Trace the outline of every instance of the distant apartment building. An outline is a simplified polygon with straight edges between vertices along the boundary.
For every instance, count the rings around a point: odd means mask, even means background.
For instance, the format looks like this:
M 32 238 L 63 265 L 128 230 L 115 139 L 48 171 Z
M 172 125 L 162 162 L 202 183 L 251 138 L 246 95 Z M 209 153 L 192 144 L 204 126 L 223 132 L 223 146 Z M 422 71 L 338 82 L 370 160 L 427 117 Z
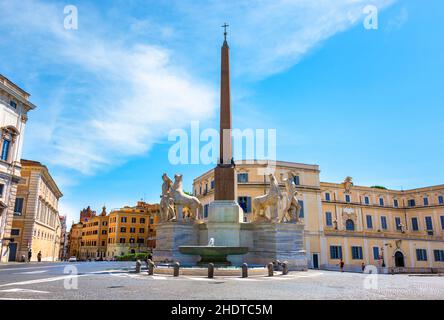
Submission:
M 64 260 L 68 258 L 68 253 L 67 249 L 68 245 L 68 234 L 66 222 L 66 216 L 59 216 L 61 225 L 60 247 L 59 258 L 60 260 Z
M 150 204 L 140 201 L 133 207 L 128 206 L 118 209 L 114 209 L 108 215 L 104 206 L 102 212 L 98 215 L 88 207 L 80 212 L 80 222 L 72 226 L 69 236 L 69 256 L 75 256 L 81 260 L 110 260 L 118 256 L 133 253 L 144 253 L 149 252 L 155 247 L 156 227 L 158 220 L 160 209 L 158 204 Z
M 30 94 L 20 88 L 4 76 L 0 74 L 0 128 L 1 132 L 0 143 L 0 262 L 5 262 L 9 261 L 10 257 L 15 258 L 17 247 L 14 243 L 15 236 L 11 235 L 11 230 L 13 218 L 17 186 L 21 179 L 21 166 L 20 162 L 24 137 L 25 126 L 28 119 L 27 113 L 37 107 L 29 101 Z
M 47 167 L 36 161 L 26 160 L 21 160 L 22 169 L 21 174 L 22 179 L 18 185 L 12 222 L 11 237 L 15 240 L 9 244 L 9 261 L 21 261 L 24 256 L 27 260 L 29 249 L 32 253 L 31 261 L 37 261 L 37 256 L 40 251 L 42 261 L 56 261 L 59 259 L 62 231 L 62 225 L 60 219 L 58 208 L 59 199 L 62 197 L 62 193 L 48 171 Z
M 68 253 L 68 257 L 75 257 L 80 260 L 80 249 L 82 237 L 83 223 L 81 222 L 75 223 L 73 222 L 69 233 L 68 234 L 68 244 L 67 249 Z
M 81 243 L 80 247 L 79 258 L 83 260 L 91 259 L 95 259 L 102 260 L 106 257 L 106 252 L 108 236 L 108 217 L 104 206 L 100 215 L 95 215 L 91 217 L 86 219 L 83 224 L 81 236 Z

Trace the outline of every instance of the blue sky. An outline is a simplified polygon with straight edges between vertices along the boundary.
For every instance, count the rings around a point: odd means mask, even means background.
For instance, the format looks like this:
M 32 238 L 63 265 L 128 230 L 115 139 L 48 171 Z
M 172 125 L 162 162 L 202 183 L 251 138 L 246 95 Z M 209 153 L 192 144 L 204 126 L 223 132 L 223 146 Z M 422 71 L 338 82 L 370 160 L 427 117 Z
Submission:
M 151 202 L 158 201 L 162 173 L 183 173 L 187 189 L 191 190 L 191 180 L 211 167 L 202 165 L 171 165 L 168 160 L 168 133 L 175 128 L 189 129 L 191 121 L 199 121 L 201 129 L 218 127 L 220 48 L 223 38 L 221 26 L 226 20 L 230 25 L 228 37 L 231 49 L 233 121 L 236 128 L 277 129 L 277 159 L 320 165 L 322 181 L 339 182 L 349 174 L 358 185 L 383 185 L 390 188 L 403 189 L 444 183 L 443 161 L 444 157 L 444 94 L 442 76 L 444 72 L 442 16 L 444 5 L 438 0 L 424 2 L 411 0 L 263 1 L 71 1 L 0 1 L 0 72 L 31 93 L 31 100 L 39 107 L 29 114 L 23 157 L 46 163 L 64 194 L 59 211 L 68 215 L 68 221 L 77 220 L 79 210 L 89 205 L 98 211 L 104 203 L 109 209 L 133 204 L 141 198 Z M 79 30 L 65 30 L 63 9 L 66 4 L 76 5 L 79 13 Z M 363 9 L 368 3 L 379 7 L 378 30 L 365 30 Z

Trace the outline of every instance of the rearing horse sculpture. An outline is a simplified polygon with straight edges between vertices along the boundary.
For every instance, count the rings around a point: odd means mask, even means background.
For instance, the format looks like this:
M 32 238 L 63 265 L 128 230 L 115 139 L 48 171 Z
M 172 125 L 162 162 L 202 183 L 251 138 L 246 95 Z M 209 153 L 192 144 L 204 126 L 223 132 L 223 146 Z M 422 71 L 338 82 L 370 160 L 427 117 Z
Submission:
M 267 194 L 257 197 L 253 199 L 253 221 L 269 221 L 278 222 L 278 218 L 279 203 L 283 196 L 280 190 L 278 182 L 273 174 L 269 174 L 270 184 L 270 188 Z M 267 216 L 267 207 L 270 211 L 270 216 Z

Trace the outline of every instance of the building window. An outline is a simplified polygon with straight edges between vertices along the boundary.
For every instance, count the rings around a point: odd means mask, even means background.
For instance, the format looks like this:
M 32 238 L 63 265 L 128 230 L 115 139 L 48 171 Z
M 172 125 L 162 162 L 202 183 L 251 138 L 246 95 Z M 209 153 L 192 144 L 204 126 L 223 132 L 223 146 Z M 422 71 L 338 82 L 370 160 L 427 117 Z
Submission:
M 134 227 L 130 227 L 130 233 L 135 233 L 136 232 L 136 228 Z
M 373 256 L 374 260 L 379 260 L 379 247 L 373 247 Z
M 9 104 L 11 104 L 9 105 L 15 109 L 17 108 L 17 103 L 15 101 L 11 100 L 10 100 Z
M 238 173 L 237 176 L 238 183 L 247 183 L 248 181 L 248 173 Z
M 444 216 L 440 216 L 441 223 L 441 227 L 443 231 L 444 229 Z
M 345 201 L 348 203 L 350 203 L 351 199 L 350 201 L 350 195 L 346 194 L 345 197 Z
M 140 218 L 140 223 L 143 224 L 145 223 L 145 218 Z
M 293 179 L 293 180 L 295 184 L 296 185 L 300 185 L 300 177 L 297 175 L 295 175 Z
M 330 193 L 325 193 L 325 199 L 326 201 L 330 201 Z
M 126 227 L 121 227 L 120 230 L 120 232 L 125 233 L 126 231 Z
M 364 198 L 364 203 L 367 205 L 369 205 L 370 201 L 369 202 L 369 198 L 370 197 L 366 196 Z
M 401 227 L 401 218 L 397 217 L 395 217 L 395 222 L 396 230 L 400 231 L 402 230 Z
M 384 199 L 383 198 L 379 198 L 379 204 L 380 206 L 384 206 Z
M 23 208 L 24 198 L 16 198 L 15 202 L 14 211 L 14 215 L 22 215 L 23 211 Z
M 154 224 L 154 218 L 150 217 L 150 221 L 149 221 L 151 225 Z
M 205 204 L 204 207 L 204 218 L 208 218 L 209 205 L 207 204 Z
M 121 217 L 121 221 L 122 223 L 126 223 L 127 221 L 127 217 Z
M 361 260 L 363 259 L 362 248 L 363 247 L 357 246 L 353 246 L 351 247 L 352 251 L 352 259 L 355 260 Z
M 20 232 L 20 229 L 11 229 L 11 235 L 14 236 L 19 236 Z
M 429 205 L 429 201 L 428 197 L 424 197 L 423 200 L 424 206 L 428 206 Z
M 413 231 L 417 231 L 419 230 L 418 219 L 415 217 L 414 216 L 411 220 L 412 224 L 412 229 Z
M 137 241 L 138 244 L 144 244 L 144 239 L 142 238 L 138 238 Z
M 243 209 L 244 213 L 250 213 L 251 211 L 251 197 L 241 196 L 242 197 L 238 197 L 238 202 L 240 207 Z
M 102 235 L 106 235 L 107 234 L 107 230 L 102 230 Z
M 136 223 L 136 219 L 134 216 L 131 220 L 132 223 Z
M 123 244 L 124 242 L 125 244 L 125 238 L 120 238 L 119 241 L 119 243 Z
M 368 229 L 372 229 L 373 227 L 372 221 L 372 217 L 371 215 L 367 215 L 366 218 L 367 227 Z
M 346 230 L 349 231 L 354 231 L 354 224 L 353 220 L 349 219 L 346 222 Z
M 417 261 L 427 261 L 427 253 L 426 249 L 416 249 L 416 253 Z
M 381 227 L 383 230 L 387 230 L 388 229 L 387 226 L 387 220 L 385 216 L 381 216 Z
M 426 229 L 428 231 L 433 231 L 433 228 L 432 217 L 428 216 L 429 217 L 425 217 Z
M 439 197 L 438 195 L 438 203 L 440 204 L 444 204 L 444 196 L 440 195 Z
M 340 246 L 330 246 L 330 258 L 333 259 L 342 259 L 342 247 Z
M 326 212 L 325 214 L 326 220 L 326 224 L 327 226 L 331 226 L 333 225 L 332 220 L 332 213 L 330 212 Z
M 4 185 L 5 184 L 0 184 L 0 197 L 3 197 Z
M 8 161 L 9 152 L 10 150 L 11 140 L 5 138 L 3 141 L 2 151 L 1 156 L 1 160 L 6 161 Z
M 139 228 L 139 233 L 144 233 L 144 228 Z
M 409 199 L 408 202 L 408 206 L 411 207 L 415 207 L 416 204 L 414 199 Z
M 215 180 L 212 180 L 211 183 L 211 189 L 214 189 L 215 187 Z
M 130 238 L 129 242 L 131 243 L 135 243 L 135 239 L 134 238 Z
M 444 250 L 434 250 L 434 257 L 436 262 L 444 262 Z
M 398 201 L 397 199 L 392 200 L 394 201 L 394 207 L 398 208 L 397 207 L 399 206 Z

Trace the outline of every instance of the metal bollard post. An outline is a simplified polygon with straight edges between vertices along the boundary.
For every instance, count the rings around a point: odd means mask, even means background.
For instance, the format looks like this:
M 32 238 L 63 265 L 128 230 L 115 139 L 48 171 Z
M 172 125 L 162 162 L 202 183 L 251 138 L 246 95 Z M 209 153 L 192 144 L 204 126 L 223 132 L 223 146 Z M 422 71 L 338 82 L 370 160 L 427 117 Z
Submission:
M 267 266 L 268 270 L 268 276 L 272 276 L 274 275 L 273 264 L 271 261 Z
M 173 275 L 174 277 L 178 277 L 179 276 L 179 272 L 180 264 L 179 262 L 175 262 L 174 265 L 174 271 Z
M 149 275 L 153 275 L 154 273 L 154 267 L 155 267 L 154 263 L 150 260 L 148 262 L 148 273 Z
M 247 263 L 243 263 L 242 266 L 242 278 L 247 278 L 248 276 L 248 265 Z
M 139 260 L 136 261 L 136 266 L 135 273 L 140 273 L 141 269 L 141 261 Z
M 287 275 L 289 271 L 288 270 L 288 262 L 286 261 L 284 261 L 282 265 L 283 268 L 282 275 Z
M 208 278 L 213 278 L 214 276 L 214 265 L 213 263 L 209 263 L 208 266 Z

